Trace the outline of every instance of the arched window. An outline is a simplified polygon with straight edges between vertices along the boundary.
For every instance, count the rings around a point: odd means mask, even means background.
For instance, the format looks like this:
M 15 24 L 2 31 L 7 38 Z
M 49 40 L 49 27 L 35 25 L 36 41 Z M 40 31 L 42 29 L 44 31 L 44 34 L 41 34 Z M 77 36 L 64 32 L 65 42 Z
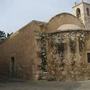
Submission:
M 77 17 L 79 18 L 81 16 L 81 12 L 79 8 L 77 8 L 76 13 Z
M 87 13 L 88 17 L 90 15 L 89 8 L 86 8 Z

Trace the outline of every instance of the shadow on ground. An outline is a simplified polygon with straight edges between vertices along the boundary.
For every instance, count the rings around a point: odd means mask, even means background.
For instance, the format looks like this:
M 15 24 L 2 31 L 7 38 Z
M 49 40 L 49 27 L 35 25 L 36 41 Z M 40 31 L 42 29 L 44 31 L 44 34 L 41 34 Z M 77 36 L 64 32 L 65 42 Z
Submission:
M 81 83 L 77 82 L 65 82 L 67 83 L 63 83 L 62 88 L 61 86 L 62 90 L 76 90 L 81 87 Z
M 79 82 L 63 82 L 55 81 L 57 82 L 45 81 L 11 81 L 7 82 L 2 82 L 4 83 L 0 82 L 0 90 L 79 90 L 80 86 L 81 88 L 81 83 Z M 88 90 L 90 90 L 89 88 Z

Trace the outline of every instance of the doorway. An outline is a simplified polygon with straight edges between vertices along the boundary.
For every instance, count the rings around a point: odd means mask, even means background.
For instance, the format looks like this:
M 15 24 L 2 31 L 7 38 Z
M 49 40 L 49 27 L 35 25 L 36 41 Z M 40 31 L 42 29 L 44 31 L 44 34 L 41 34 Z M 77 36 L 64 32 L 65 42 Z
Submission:
M 15 78 L 16 74 L 15 76 L 15 57 L 11 57 L 10 64 L 10 76 L 11 78 Z

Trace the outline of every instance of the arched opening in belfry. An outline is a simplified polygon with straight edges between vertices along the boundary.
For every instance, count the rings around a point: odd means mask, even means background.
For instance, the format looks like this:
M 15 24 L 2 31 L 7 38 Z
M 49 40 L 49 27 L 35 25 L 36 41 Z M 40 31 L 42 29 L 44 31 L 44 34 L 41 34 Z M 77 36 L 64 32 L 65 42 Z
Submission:
M 89 8 L 86 8 L 87 13 L 88 17 L 90 15 Z
M 81 13 L 80 8 L 77 8 L 76 12 L 76 16 L 79 18 L 81 15 Z

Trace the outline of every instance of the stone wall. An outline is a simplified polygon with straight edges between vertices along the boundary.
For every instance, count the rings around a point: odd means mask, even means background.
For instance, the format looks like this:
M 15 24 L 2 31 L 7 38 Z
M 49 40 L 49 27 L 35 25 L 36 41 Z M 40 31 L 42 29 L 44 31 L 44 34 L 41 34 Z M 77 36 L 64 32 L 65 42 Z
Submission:
M 35 41 L 35 35 L 34 31 L 36 30 L 38 31 L 42 30 L 40 26 L 42 25 L 45 26 L 40 22 L 32 21 L 32 22 L 21 29 L 12 35 L 1 44 L 0 45 L 0 79 L 5 78 L 11 78 L 11 63 L 12 57 L 14 58 L 14 62 L 15 66 L 14 64 L 15 68 L 14 66 L 15 72 L 15 77 L 13 78 L 26 79 L 24 80 L 31 79 L 37 79 L 38 75 L 38 66 L 37 68 L 38 64 L 37 51 L 36 39 Z
M 83 80 L 90 79 L 89 75 L 90 75 L 89 69 L 88 68 L 88 64 L 86 62 L 86 54 L 85 54 L 87 50 L 86 47 L 86 41 L 88 41 L 88 38 L 90 34 L 88 32 L 84 31 L 80 30 L 82 31 L 73 31 L 63 32 L 47 33 L 45 34 L 44 32 L 44 40 L 46 44 L 46 56 L 47 58 L 45 59 L 47 63 L 46 66 L 47 75 L 46 79 L 49 80 L 58 80 L 62 81 L 71 80 Z M 44 46 L 43 48 L 45 48 Z M 42 58 L 41 59 L 42 61 Z

